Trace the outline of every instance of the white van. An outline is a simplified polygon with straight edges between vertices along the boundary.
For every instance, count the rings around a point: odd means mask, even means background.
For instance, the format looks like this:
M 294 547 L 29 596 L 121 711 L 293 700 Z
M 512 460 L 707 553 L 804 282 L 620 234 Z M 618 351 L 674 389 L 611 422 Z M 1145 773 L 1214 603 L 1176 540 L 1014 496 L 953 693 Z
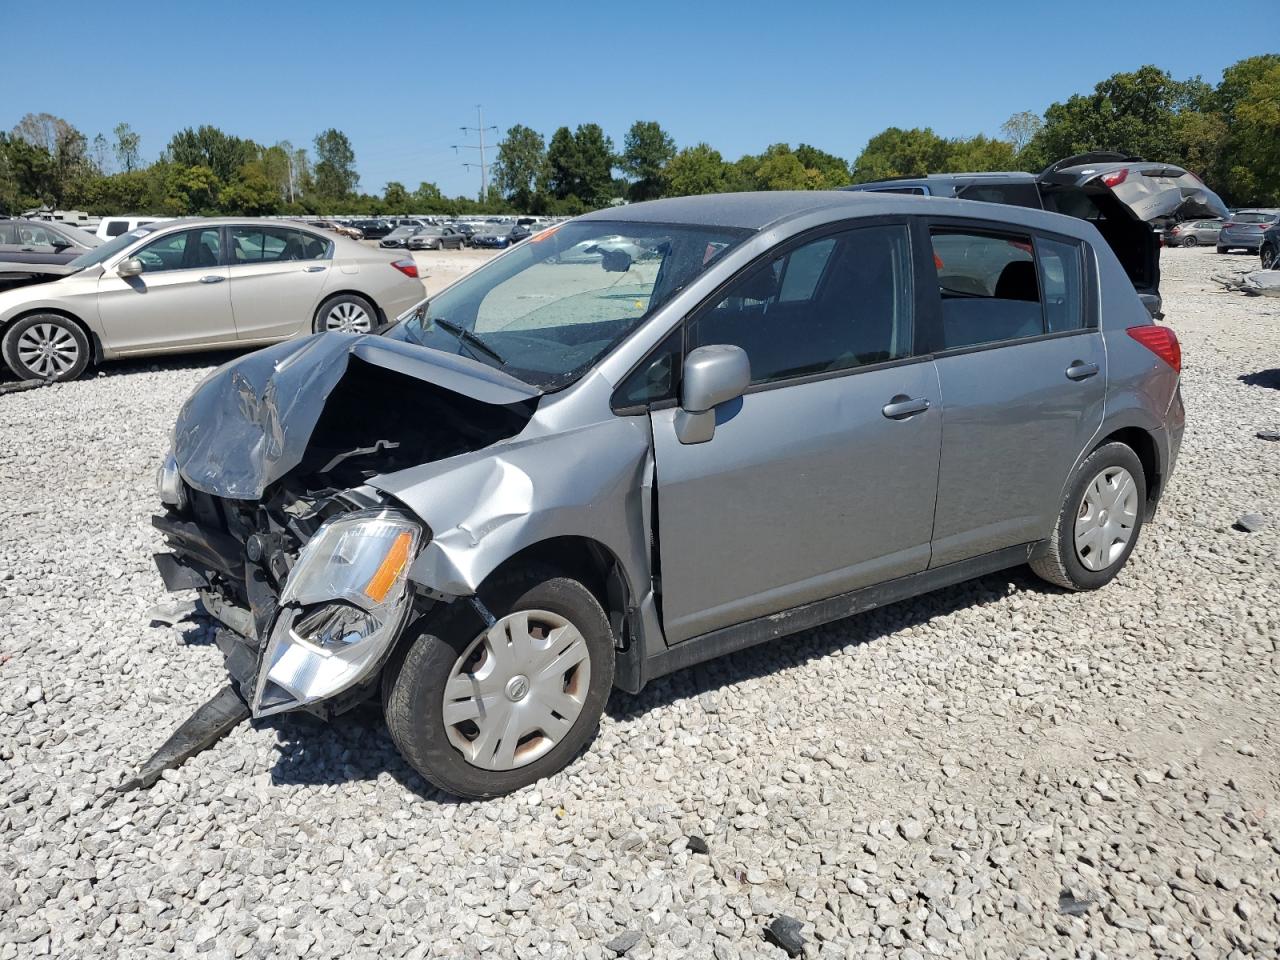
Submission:
M 100 221 L 95 232 L 97 236 L 105 241 L 129 232 L 140 226 L 157 222 L 173 219 L 169 217 L 149 216 L 103 216 Z

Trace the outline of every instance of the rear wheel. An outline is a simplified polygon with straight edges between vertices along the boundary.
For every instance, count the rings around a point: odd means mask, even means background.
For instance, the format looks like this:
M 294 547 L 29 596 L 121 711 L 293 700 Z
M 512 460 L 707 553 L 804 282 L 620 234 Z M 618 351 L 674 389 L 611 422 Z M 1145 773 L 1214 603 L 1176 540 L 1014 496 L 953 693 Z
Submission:
M 377 324 L 377 313 L 371 302 L 363 297 L 355 294 L 340 294 L 325 301 L 318 310 L 314 322 L 314 329 L 317 333 L 329 331 L 348 333 L 367 333 L 372 331 Z
M 69 381 L 78 378 L 88 366 L 91 354 L 88 337 L 76 322 L 57 314 L 34 314 L 11 324 L 0 343 L 0 347 L 5 363 L 23 380 Z
M 1261 251 L 1261 267 L 1264 269 L 1275 269 L 1280 268 L 1280 260 L 1277 256 L 1276 249 L 1269 247 L 1263 247 Z
M 1081 464 L 1068 488 L 1059 516 L 1043 556 L 1031 561 L 1031 569 L 1045 580 L 1070 590 L 1092 590 L 1105 585 L 1119 572 L 1135 547 L 1142 524 L 1146 498 L 1146 480 L 1141 462 L 1130 446 L 1113 441 L 1099 447 Z
M 1229 252 L 1229 248 L 1225 246 L 1219 245 L 1215 247 L 1218 254 L 1225 254 Z
M 612 633 L 607 616 L 592 593 L 578 581 L 559 576 L 523 574 L 484 589 L 482 599 L 497 621 L 485 628 L 472 607 L 461 601 L 444 607 L 411 643 L 401 662 L 383 675 L 384 710 L 390 734 L 407 761 L 425 778 L 442 789 L 461 797 L 482 798 L 508 793 L 562 770 L 594 735 L 613 682 L 614 657 Z
M 1184 247 L 1194 247 L 1198 245 L 1198 239 L 1193 235 L 1189 235 L 1181 240 L 1180 245 Z

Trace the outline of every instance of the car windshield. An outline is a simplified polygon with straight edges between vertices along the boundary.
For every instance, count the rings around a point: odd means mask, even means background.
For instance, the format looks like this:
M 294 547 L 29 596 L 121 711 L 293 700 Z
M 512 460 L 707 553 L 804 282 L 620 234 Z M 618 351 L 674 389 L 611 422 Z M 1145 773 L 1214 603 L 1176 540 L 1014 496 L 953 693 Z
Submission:
M 78 270 L 102 263 L 124 249 L 153 232 L 151 229 L 140 228 L 110 239 L 69 262 L 68 266 Z
M 752 231 L 719 227 L 580 220 L 537 236 L 414 308 L 392 334 L 433 348 L 467 355 L 548 391 L 571 384 L 658 308 Z
M 407 226 L 401 226 L 393 230 L 387 235 L 387 239 L 398 239 L 410 236 L 420 228 Z

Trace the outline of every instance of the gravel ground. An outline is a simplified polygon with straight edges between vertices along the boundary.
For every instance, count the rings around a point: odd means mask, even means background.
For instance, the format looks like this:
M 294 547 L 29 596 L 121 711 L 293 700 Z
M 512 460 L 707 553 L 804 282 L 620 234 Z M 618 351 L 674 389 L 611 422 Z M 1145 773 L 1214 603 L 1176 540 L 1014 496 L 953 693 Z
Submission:
M 806 957 L 1273 957 L 1280 954 L 1280 447 L 1254 435 L 1280 426 L 1280 303 L 1217 291 L 1208 275 L 1252 267 L 1254 259 L 1178 249 L 1164 252 L 1166 307 L 1184 346 L 1188 432 L 1175 480 L 1128 567 L 1106 590 L 1077 596 L 1047 589 L 1023 571 L 992 577 L 797 636 L 659 681 L 637 697 L 614 695 L 597 742 L 565 773 L 505 799 L 466 805 L 432 791 L 399 759 L 373 708 L 329 726 L 288 717 L 242 727 L 144 793 L 111 792 L 225 676 L 203 623 L 151 623 L 154 605 L 171 603 L 152 565 L 153 474 L 179 403 L 208 370 L 209 359 L 111 366 L 92 380 L 0 396 L 0 960 L 18 956 L 433 957 L 785 957 L 763 928 L 781 914 L 801 920 Z M 1249 511 L 1271 519 L 1255 534 L 1231 528 Z

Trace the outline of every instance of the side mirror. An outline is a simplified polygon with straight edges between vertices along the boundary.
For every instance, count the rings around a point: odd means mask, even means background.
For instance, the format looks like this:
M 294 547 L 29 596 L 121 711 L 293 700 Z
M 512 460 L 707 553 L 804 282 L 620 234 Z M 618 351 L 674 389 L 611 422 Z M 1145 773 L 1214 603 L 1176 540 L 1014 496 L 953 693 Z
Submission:
M 681 409 L 676 412 L 674 423 L 678 438 L 681 443 L 689 444 L 709 441 L 714 436 L 716 407 L 742 396 L 751 381 L 750 363 L 745 351 L 738 346 L 722 344 L 699 347 L 690 352 L 684 361 L 681 394 Z
M 631 256 L 624 250 L 603 250 L 602 255 L 602 267 L 607 272 L 614 272 L 625 273 L 630 270 L 633 262 Z
M 129 278 L 138 276 L 142 274 L 144 270 L 144 266 L 141 260 L 135 257 L 131 257 L 124 260 L 117 264 L 116 269 L 117 275 L 122 278 Z

